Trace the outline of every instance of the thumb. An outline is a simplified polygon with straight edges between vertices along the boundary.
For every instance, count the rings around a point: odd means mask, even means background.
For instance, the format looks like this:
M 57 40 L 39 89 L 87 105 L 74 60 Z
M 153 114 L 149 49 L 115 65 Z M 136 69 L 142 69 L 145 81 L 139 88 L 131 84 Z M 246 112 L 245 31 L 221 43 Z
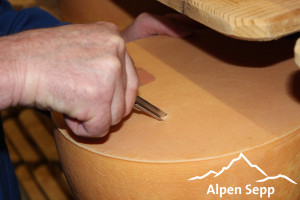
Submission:
M 148 37 L 155 35 L 166 35 L 174 37 L 185 37 L 192 34 L 195 29 L 196 22 L 183 15 L 177 14 L 170 14 L 163 16 L 157 16 L 146 13 L 141 13 L 136 19 L 133 24 L 132 24 L 122 32 L 123 39 L 127 42 Z

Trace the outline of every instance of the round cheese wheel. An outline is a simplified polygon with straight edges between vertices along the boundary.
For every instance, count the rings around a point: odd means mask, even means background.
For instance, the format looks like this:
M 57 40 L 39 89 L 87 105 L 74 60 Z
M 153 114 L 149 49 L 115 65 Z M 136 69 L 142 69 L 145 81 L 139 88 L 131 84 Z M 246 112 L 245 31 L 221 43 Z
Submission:
M 292 42 L 286 39 L 265 43 L 239 41 L 227 38 L 209 30 L 202 30 L 189 39 L 179 39 L 162 36 L 153 37 L 128 44 L 128 49 L 137 67 L 144 73 L 144 77 L 153 77 L 139 88 L 139 95 L 169 114 L 164 121 L 158 121 L 143 113 L 134 111 L 119 124 L 113 127 L 106 137 L 94 140 L 76 137 L 67 127 L 61 114 L 51 113 L 56 126 L 55 137 L 62 166 L 73 192 L 78 199 L 107 199 L 111 200 L 138 199 L 179 199 L 257 199 L 296 200 L 300 198 L 300 132 L 300 106 L 297 88 L 297 67 L 293 61 Z

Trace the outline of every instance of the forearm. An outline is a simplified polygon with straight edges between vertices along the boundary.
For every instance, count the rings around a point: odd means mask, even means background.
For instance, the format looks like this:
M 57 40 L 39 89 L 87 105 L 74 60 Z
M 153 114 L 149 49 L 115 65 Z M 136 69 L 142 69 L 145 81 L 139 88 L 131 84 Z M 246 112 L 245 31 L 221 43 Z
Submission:
M 17 105 L 34 106 L 42 109 L 53 110 L 65 114 L 66 122 L 75 134 L 90 137 L 99 137 L 105 135 L 108 131 L 110 126 L 116 124 L 131 111 L 135 101 L 138 81 L 134 66 L 125 47 L 124 41 L 121 37 L 116 26 L 109 23 L 100 22 L 95 24 L 70 25 L 46 29 L 32 30 L 9 36 L 0 38 L 0 109 Z

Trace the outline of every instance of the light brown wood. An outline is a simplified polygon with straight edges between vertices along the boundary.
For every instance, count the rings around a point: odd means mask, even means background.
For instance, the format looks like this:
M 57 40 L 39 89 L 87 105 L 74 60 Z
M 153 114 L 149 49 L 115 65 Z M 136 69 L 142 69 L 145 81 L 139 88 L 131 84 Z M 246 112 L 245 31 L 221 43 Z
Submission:
M 12 145 L 10 141 L 6 139 L 6 143 L 8 150 L 10 158 L 13 163 L 17 163 L 20 162 L 21 158 L 20 157 L 13 146 Z
M 80 0 L 58 0 L 59 6 L 61 11 L 61 15 L 64 21 L 75 23 L 85 23 L 99 21 L 106 21 L 115 23 L 119 28 L 121 30 L 122 30 L 132 23 L 135 17 L 139 14 L 143 12 L 150 12 L 154 14 L 159 14 L 172 12 L 172 10 L 160 3 L 154 0 L 143 0 L 142 4 L 140 0 L 129 0 L 125 1 L 121 0 L 88 0 L 84 1 Z
M 6 135 L 14 145 L 17 150 L 22 158 L 25 162 L 37 162 L 41 160 L 41 159 L 38 153 L 34 151 L 34 149 L 28 141 L 18 126 L 18 125 L 15 120 L 16 119 L 8 119 L 4 121 L 3 126 L 4 130 Z
M 26 110 L 22 111 L 19 117 L 21 122 L 25 126 L 28 133 L 31 136 L 47 159 L 53 161 L 58 161 L 58 158 L 54 140 L 51 133 L 43 126 L 35 114 L 33 110 Z
M 9 1 L 15 9 L 19 10 L 20 9 L 31 7 L 35 5 L 36 4 L 36 0 L 9 0 Z
M 6 108 L 6 110 L 1 111 L 1 117 L 4 118 L 8 117 L 9 116 L 9 112 Z
M 64 177 L 63 176 L 58 160 L 50 160 L 43 156 L 44 154 L 41 150 L 36 139 L 29 134 L 29 126 L 44 126 L 44 129 L 48 132 L 40 131 L 41 137 L 45 134 L 52 136 L 52 131 L 51 125 L 52 123 L 50 118 L 33 109 L 30 112 L 36 116 L 33 120 L 38 123 L 29 124 L 25 121 L 24 123 L 22 122 L 23 118 L 18 118 L 19 115 L 23 110 L 19 108 L 14 108 L 9 110 L 8 110 L 3 119 L 3 124 L 5 132 L 5 138 L 9 154 L 14 166 L 16 174 L 20 184 L 20 188 L 25 194 L 24 200 L 30 199 L 31 200 L 37 199 L 38 200 L 49 199 L 48 195 L 44 192 L 42 187 L 35 177 L 33 175 L 36 168 L 42 165 L 47 166 L 50 170 L 47 175 L 51 176 L 52 181 L 56 182 L 57 187 L 52 188 L 48 188 L 48 193 L 52 192 L 55 196 L 57 188 L 62 192 L 64 196 L 71 200 L 72 199 L 72 195 Z M 47 145 L 47 149 L 56 148 L 51 136 L 50 141 Z M 27 121 L 32 119 L 31 115 L 27 115 L 25 110 L 25 116 L 27 116 Z M 43 123 L 38 122 L 40 119 Z M 54 145 L 51 147 L 48 145 Z
M 157 0 L 162 3 L 176 10 L 217 31 L 229 36 L 249 40 L 271 40 L 296 32 L 300 30 L 300 0 L 245 0 L 241 1 L 235 0 Z
M 65 0 L 60 0 L 59 3 L 62 12 L 62 16 L 64 21 L 68 21 L 74 23 L 85 23 L 97 21 L 107 21 L 115 23 L 120 29 L 124 29 L 127 26 L 133 21 L 133 17 L 125 11 L 112 1 L 108 0 L 93 0 L 85 1 L 77 0 L 73 1 Z
M 297 41 L 294 49 L 295 59 L 296 64 L 300 67 L 300 37 Z
M 27 166 L 22 165 L 20 167 L 19 165 L 15 171 L 19 181 L 22 186 L 25 190 L 30 200 L 46 200 L 45 196 L 43 194 L 40 190 L 39 187 L 35 181 L 33 177 L 29 172 L 26 167 Z
M 34 175 L 38 182 L 41 187 L 46 194 L 49 200 L 65 200 L 69 199 L 67 197 L 61 189 L 49 171 L 46 166 L 40 166 L 34 171 Z
M 203 175 L 211 170 L 220 171 L 242 152 L 252 163 L 257 165 L 270 176 L 285 175 L 300 183 L 300 160 L 299 156 L 300 134 L 300 107 L 295 74 L 299 70 L 292 59 L 291 48 L 294 42 L 284 39 L 269 43 L 249 42 L 230 39 L 210 30 L 204 30 L 188 40 L 165 37 L 154 37 L 128 44 L 128 49 L 136 65 L 154 76 L 155 80 L 139 88 L 139 95 L 168 113 L 166 120 L 161 122 L 135 111 L 120 124 L 112 128 L 108 136 L 98 140 L 85 140 L 75 137 L 67 128 L 61 115 L 53 114 L 53 118 L 58 129 L 55 134 L 59 155 L 68 180 L 75 195 L 80 199 L 188 199 L 218 199 L 213 195 L 206 195 L 209 184 L 242 187 L 249 183 L 256 186 L 274 187 L 277 191 L 270 199 L 276 200 L 289 199 L 297 200 L 300 194 L 300 184 L 294 184 L 284 179 L 274 180 L 259 184 L 254 181 L 265 176 L 242 161 L 238 163 L 217 178 L 209 177 L 203 180 L 189 181 L 189 178 Z M 255 195 L 244 194 L 239 196 L 225 195 L 224 199 L 257 199 Z

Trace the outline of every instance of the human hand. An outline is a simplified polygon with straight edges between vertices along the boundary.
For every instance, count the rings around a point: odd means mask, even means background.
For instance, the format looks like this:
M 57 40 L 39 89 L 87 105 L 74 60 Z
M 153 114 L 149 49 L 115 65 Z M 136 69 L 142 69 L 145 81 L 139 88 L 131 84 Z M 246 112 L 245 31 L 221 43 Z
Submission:
M 131 41 L 148 37 L 156 35 L 166 35 L 174 37 L 185 37 L 191 35 L 196 29 L 203 28 L 204 26 L 181 14 L 174 13 L 161 16 L 158 16 L 147 13 L 142 13 L 136 18 L 134 22 L 130 25 L 122 32 L 122 36 L 127 43 Z
M 28 31 L 12 36 L 8 36 L 5 41 L 8 46 L 11 46 L 10 52 L 13 57 L 16 71 L 14 75 L 15 77 L 14 90 L 12 90 L 13 99 L 11 104 L 19 104 L 27 106 L 36 106 L 43 109 L 54 110 L 65 114 L 65 120 L 69 127 L 76 135 L 90 137 L 100 137 L 105 135 L 108 131 L 110 126 L 118 123 L 125 116 L 129 114 L 134 104 L 136 96 L 138 84 L 138 80 L 133 62 L 127 52 L 124 41 L 121 37 L 115 25 L 109 23 L 99 22 L 99 23 L 80 25 L 69 25 L 61 27 Z

